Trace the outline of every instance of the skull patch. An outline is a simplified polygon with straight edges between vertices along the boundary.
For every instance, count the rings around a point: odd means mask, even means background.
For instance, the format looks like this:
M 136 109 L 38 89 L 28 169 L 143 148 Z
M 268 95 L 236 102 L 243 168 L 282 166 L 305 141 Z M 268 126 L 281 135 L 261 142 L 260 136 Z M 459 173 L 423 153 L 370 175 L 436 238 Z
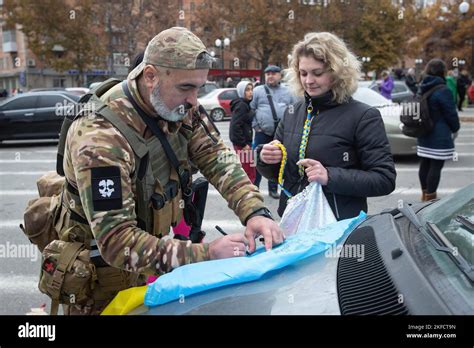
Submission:
M 106 179 L 99 181 L 99 192 L 104 198 L 106 197 L 110 197 L 115 190 L 114 187 L 113 189 L 114 184 L 113 180 L 108 179 L 104 180 Z
M 91 169 L 91 186 L 94 211 L 104 211 L 122 208 L 122 198 L 121 183 L 120 168 L 115 166 L 109 167 L 99 167 Z

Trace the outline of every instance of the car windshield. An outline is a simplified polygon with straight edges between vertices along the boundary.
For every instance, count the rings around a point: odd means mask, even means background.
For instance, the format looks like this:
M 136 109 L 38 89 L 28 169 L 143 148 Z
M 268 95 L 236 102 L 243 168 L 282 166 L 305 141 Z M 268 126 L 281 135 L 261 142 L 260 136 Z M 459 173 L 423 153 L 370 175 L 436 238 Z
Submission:
M 391 102 L 387 99 L 381 95 L 374 91 L 366 87 L 359 87 L 353 96 L 354 99 L 369 105 L 372 106 L 379 106 L 391 104 Z
M 434 223 L 444 235 L 465 259 L 468 262 L 474 266 L 474 232 L 470 227 L 470 223 L 474 222 L 474 183 L 448 197 L 432 204 L 421 211 L 419 215 L 420 220 L 423 225 L 429 222 Z

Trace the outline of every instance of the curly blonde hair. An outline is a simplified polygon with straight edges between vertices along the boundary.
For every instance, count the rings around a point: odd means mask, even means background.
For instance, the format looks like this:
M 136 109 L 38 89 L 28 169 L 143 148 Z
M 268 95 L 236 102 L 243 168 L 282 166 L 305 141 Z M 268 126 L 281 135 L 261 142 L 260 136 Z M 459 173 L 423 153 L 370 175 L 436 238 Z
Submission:
M 346 101 L 353 95 L 357 89 L 360 72 L 360 63 L 357 58 L 347 47 L 343 41 L 333 34 L 326 32 L 313 32 L 305 35 L 304 39 L 296 44 L 293 49 L 286 74 L 289 85 L 295 95 L 300 96 L 304 94 L 304 89 L 301 83 L 299 73 L 299 63 L 300 57 L 311 57 L 324 63 L 326 69 L 328 69 L 332 77 L 333 81 L 331 89 L 334 94 L 334 100 L 341 104 Z

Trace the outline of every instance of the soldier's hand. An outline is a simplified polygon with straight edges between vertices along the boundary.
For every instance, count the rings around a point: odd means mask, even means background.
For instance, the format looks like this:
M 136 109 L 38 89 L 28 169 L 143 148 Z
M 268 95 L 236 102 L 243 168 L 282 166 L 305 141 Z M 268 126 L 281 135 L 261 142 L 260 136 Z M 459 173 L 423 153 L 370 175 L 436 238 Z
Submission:
M 218 259 L 243 256 L 245 255 L 246 248 L 248 244 L 248 240 L 241 234 L 233 234 L 231 235 L 227 235 L 215 240 L 209 244 L 209 252 L 211 260 Z
M 282 158 L 282 153 L 281 149 L 273 144 L 280 143 L 278 140 L 274 140 L 268 144 L 265 144 L 262 149 L 260 153 L 260 158 L 264 163 L 269 164 L 276 164 L 281 162 Z
M 272 220 L 266 217 L 262 216 L 254 216 L 247 221 L 247 225 L 246 230 L 244 235 L 248 239 L 249 243 L 249 252 L 252 253 L 256 250 L 255 239 L 259 236 L 263 236 L 265 248 L 268 252 L 274 246 L 281 244 L 285 239 L 283 232 L 277 224 Z

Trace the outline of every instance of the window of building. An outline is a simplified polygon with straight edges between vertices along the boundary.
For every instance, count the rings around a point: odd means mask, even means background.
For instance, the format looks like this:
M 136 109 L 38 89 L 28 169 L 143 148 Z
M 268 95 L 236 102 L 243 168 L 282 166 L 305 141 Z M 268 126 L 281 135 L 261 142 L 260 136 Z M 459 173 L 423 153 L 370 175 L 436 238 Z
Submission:
M 65 88 L 66 79 L 64 77 L 60 77 L 58 78 L 54 78 L 53 81 L 53 87 L 56 88 Z
M 16 33 L 14 29 L 12 30 L 7 30 L 3 31 L 3 43 L 14 42 L 16 42 Z

